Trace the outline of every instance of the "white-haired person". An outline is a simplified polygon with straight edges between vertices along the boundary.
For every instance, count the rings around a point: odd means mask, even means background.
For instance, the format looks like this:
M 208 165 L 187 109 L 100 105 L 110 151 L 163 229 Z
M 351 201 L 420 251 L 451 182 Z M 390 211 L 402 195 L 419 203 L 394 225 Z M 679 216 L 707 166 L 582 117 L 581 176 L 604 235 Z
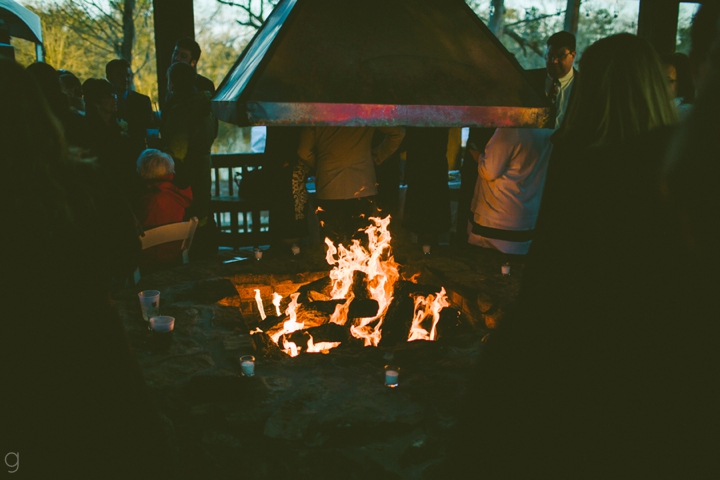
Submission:
M 192 203 L 193 197 L 191 187 L 181 189 L 173 183 L 175 168 L 173 159 L 167 154 L 155 149 L 146 149 L 140 155 L 137 161 L 137 172 L 143 183 L 142 194 L 136 208 L 136 216 L 146 230 L 160 226 L 183 221 L 185 217 L 186 210 Z M 143 273 L 178 263 L 180 256 L 180 247 L 182 242 L 172 242 L 144 250 L 141 265 Z

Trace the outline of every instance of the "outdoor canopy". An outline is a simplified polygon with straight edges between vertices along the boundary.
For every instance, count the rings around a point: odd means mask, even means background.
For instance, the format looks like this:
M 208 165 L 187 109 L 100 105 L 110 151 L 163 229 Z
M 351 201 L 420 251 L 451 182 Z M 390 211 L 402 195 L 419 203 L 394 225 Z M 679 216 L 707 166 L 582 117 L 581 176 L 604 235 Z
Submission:
M 27 40 L 37 44 L 43 44 L 42 31 L 40 17 L 28 9 L 11 0 L 0 0 L 0 17 L 9 29 L 10 36 Z
M 549 118 L 549 102 L 532 87 L 520 65 L 463 0 L 281 0 L 223 80 L 213 100 L 213 111 L 219 119 L 242 126 L 253 125 L 377 126 L 396 125 L 437 127 L 466 126 L 495 127 L 541 127 Z

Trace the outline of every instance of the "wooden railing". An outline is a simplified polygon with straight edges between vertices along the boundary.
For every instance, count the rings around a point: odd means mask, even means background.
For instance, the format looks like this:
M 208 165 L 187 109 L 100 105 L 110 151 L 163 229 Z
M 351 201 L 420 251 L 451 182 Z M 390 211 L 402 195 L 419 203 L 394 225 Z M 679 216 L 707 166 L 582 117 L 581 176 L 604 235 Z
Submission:
M 219 238 L 220 246 L 240 247 L 245 246 L 256 246 L 269 243 L 270 236 L 269 225 L 270 212 L 267 206 L 255 201 L 241 198 L 238 194 L 236 180 L 240 180 L 245 172 L 263 167 L 264 154 L 247 153 L 249 154 L 218 154 L 212 155 L 212 188 L 211 209 L 220 233 Z

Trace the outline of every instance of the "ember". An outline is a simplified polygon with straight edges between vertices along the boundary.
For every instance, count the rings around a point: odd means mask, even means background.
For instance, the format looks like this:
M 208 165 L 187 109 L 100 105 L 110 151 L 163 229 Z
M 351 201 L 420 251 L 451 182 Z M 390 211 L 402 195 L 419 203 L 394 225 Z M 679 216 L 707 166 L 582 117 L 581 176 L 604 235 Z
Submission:
M 341 244 L 335 245 L 326 237 L 325 242 L 327 246 L 326 260 L 333 268 L 329 275 L 329 295 L 311 291 L 304 297 L 310 302 L 307 308 L 325 310 L 327 316 L 333 308 L 333 314 L 316 323 L 307 325 L 297 320 L 298 310 L 303 305 L 297 301 L 301 293 L 293 293 L 285 313 L 287 319 L 282 323 L 280 305 L 282 297 L 274 292 L 272 303 L 275 308 L 276 317 L 266 317 L 259 289 L 255 297 L 263 324 L 250 333 L 266 332 L 271 340 L 290 356 L 295 358 L 304 348 L 306 353 L 324 353 L 340 345 L 342 341 L 322 341 L 316 343 L 310 332 L 335 324 L 337 329 L 346 325 L 350 317 L 354 319 L 348 330 L 353 337 L 362 340 L 365 346 L 378 346 L 381 340 L 383 324 L 389 308 L 393 301 L 400 274 L 392 253 L 390 233 L 388 229 L 391 217 L 382 218 L 370 217 L 371 224 L 365 231 L 368 240 L 365 246 L 356 238 L 348 248 Z M 413 294 L 414 308 L 412 323 L 406 341 L 424 340 L 433 342 L 437 336 L 437 327 L 442 309 L 450 306 L 444 287 L 439 293 L 426 295 Z M 293 341 L 289 340 L 293 332 L 298 332 Z M 307 346 L 297 345 L 306 338 Z M 413 276 L 411 282 L 417 282 L 417 276 Z

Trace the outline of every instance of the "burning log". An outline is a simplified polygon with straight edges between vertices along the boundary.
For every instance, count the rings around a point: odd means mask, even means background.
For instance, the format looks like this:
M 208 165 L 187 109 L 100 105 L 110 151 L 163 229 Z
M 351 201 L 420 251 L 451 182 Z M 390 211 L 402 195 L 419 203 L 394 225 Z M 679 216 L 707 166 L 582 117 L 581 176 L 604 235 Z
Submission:
M 301 294 L 298 298 L 299 303 L 304 304 L 312 303 L 315 301 L 324 299 L 329 300 L 331 299 L 332 285 L 332 280 L 328 277 L 324 277 L 308 284 L 301 286 L 297 291 Z
M 404 281 L 400 280 L 396 285 L 395 296 L 388 310 L 383 328 L 383 335 L 379 346 L 386 347 L 393 346 L 407 342 L 413 319 L 415 302 L 414 297 L 418 295 L 427 296 L 437 294 L 439 289 L 437 287 L 413 283 L 409 281 Z
M 445 307 L 440 313 L 440 320 L 437 325 L 438 339 L 449 336 L 455 333 L 460 333 L 468 330 L 469 325 L 463 321 L 459 310 L 449 307 Z
M 287 320 L 287 316 L 280 317 L 273 315 L 267 316 L 265 320 L 261 321 L 256 327 L 265 332 L 269 331 L 269 330 Z
M 256 333 L 251 336 L 255 353 L 258 358 L 279 359 L 287 358 L 288 357 L 272 339 L 266 333 Z
M 305 325 L 321 325 L 328 322 L 329 318 L 335 311 L 337 305 L 344 305 L 349 301 L 346 299 L 334 299 L 325 301 L 312 301 L 302 304 L 298 311 L 298 321 L 305 323 Z M 377 301 L 367 298 L 366 292 L 363 298 L 354 298 L 351 302 L 347 317 L 351 319 L 355 318 L 374 317 L 378 312 L 379 306 Z M 365 281 L 363 272 L 357 272 L 358 283 L 362 283 Z M 309 291 L 307 296 L 312 296 L 314 291 Z
M 310 328 L 306 330 L 295 332 L 288 337 L 290 341 L 304 347 L 303 352 L 311 335 L 315 343 L 324 342 L 347 342 L 351 336 L 347 327 L 338 325 L 333 323 L 329 323 L 316 327 Z

